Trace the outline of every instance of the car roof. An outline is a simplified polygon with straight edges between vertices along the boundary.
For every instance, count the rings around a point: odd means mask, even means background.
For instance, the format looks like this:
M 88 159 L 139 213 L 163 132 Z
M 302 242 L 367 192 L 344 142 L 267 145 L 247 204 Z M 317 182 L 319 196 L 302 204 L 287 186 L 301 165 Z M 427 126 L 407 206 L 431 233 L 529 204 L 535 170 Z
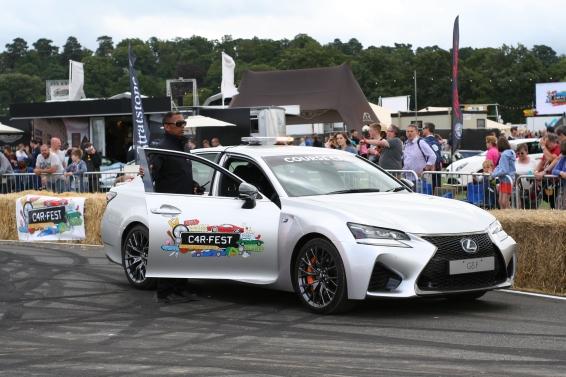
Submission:
M 213 152 L 222 152 L 222 151 L 239 153 L 255 157 L 263 157 L 287 155 L 343 155 L 348 152 L 327 148 L 283 145 L 242 145 L 238 146 L 207 148 L 203 148 L 195 149 L 190 152 L 198 154 Z

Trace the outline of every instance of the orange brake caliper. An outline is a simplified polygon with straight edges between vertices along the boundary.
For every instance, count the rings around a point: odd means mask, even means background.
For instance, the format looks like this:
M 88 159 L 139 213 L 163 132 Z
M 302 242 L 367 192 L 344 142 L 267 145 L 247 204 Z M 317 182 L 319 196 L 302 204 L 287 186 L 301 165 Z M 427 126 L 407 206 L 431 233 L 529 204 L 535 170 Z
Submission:
M 309 290 L 310 289 L 312 291 L 314 290 L 314 286 L 311 284 L 316 280 L 314 276 L 310 275 L 306 278 L 307 282 L 310 286 Z M 309 272 L 309 273 L 313 271 L 311 267 L 309 265 L 307 268 L 307 272 Z M 316 260 L 314 257 L 311 260 L 311 264 L 314 265 Z

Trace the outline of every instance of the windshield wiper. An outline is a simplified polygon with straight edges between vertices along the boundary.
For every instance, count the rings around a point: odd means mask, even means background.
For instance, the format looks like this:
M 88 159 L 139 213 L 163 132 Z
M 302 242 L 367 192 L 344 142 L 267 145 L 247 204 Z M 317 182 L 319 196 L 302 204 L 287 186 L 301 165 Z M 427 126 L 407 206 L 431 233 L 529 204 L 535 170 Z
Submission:
M 380 190 L 378 189 L 347 189 L 345 190 L 340 190 L 327 193 L 326 195 L 339 194 L 352 193 L 356 193 L 375 192 L 380 192 Z
M 406 187 L 400 186 L 395 188 L 387 190 L 385 191 L 387 192 L 397 192 L 402 190 L 406 190 Z

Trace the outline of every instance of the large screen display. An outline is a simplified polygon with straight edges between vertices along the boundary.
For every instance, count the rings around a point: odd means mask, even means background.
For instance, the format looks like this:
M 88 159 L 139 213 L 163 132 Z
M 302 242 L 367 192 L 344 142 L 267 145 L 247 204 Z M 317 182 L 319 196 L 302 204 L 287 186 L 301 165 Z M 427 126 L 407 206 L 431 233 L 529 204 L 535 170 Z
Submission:
M 556 83 L 548 83 L 536 84 L 536 108 L 538 112 L 538 115 L 561 114 L 566 112 L 566 82 L 558 82 Z

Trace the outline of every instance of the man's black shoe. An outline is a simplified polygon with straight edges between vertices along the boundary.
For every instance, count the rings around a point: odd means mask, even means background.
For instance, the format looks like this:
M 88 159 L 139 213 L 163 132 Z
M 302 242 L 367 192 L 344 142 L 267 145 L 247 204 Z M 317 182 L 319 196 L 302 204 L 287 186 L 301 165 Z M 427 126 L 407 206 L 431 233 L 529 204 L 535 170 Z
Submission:
M 198 301 L 199 299 L 198 295 L 193 293 L 191 293 L 187 290 L 183 290 L 185 291 L 175 292 L 176 296 L 177 295 L 188 298 L 192 301 Z
M 173 293 L 163 298 L 157 297 L 157 303 L 172 303 L 170 304 L 183 303 L 187 302 L 191 299 L 188 297 L 186 297 Z

